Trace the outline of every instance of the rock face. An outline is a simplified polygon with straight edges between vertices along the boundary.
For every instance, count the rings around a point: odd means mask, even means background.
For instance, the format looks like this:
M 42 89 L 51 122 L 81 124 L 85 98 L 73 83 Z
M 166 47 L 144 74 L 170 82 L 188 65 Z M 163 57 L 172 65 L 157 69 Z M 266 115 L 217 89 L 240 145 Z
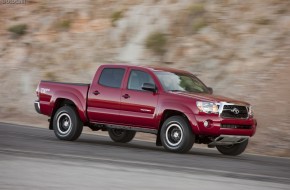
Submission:
M 259 127 L 256 135 L 251 142 L 249 151 L 260 153 L 284 156 L 290 156 L 289 124 L 290 120 L 290 79 L 289 75 L 290 69 L 290 4 L 288 0 L 250 1 L 192 1 L 158 0 L 136 1 L 131 0 L 119 1 L 111 0 L 91 1 L 87 0 L 63 1 L 42 1 L 34 0 L 25 5 L 0 5 L 0 74 L 1 80 L 0 89 L 0 117 L 14 120 L 26 117 L 38 118 L 33 109 L 32 103 L 35 98 L 35 89 L 40 79 L 61 81 L 82 82 L 90 82 L 98 65 L 105 63 L 120 63 L 167 66 L 188 70 L 196 74 L 209 86 L 214 88 L 215 93 L 247 101 L 253 104 Z M 166 40 L 165 52 L 158 54 L 151 49 L 146 49 L 146 43 L 149 35 L 155 32 L 161 33 Z M 28 26 L 25 31 L 21 31 L 20 24 Z

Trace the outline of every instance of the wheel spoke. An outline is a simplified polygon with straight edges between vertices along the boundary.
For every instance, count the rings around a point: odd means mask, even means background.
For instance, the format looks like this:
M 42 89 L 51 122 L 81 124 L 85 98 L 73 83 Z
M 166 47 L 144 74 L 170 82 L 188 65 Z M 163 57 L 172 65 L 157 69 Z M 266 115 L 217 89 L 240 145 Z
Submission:
M 71 127 L 71 120 L 70 116 L 66 113 L 63 113 L 59 115 L 57 121 L 57 128 L 59 132 L 61 135 L 65 135 L 69 133 L 71 129 L 72 125 Z
M 166 139 L 167 143 L 171 146 L 177 146 L 181 143 L 183 135 L 183 131 L 180 125 L 176 123 L 172 124 L 170 124 L 167 128 L 166 132 L 165 136 L 166 134 Z

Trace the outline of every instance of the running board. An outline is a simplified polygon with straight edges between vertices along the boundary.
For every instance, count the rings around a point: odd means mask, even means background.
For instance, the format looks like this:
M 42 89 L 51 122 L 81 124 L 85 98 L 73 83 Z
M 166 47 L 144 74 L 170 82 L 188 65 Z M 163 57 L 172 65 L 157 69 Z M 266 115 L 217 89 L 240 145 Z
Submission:
M 244 142 L 245 141 L 250 138 L 248 137 L 250 136 L 236 136 L 226 135 L 222 135 L 214 139 L 215 140 L 207 145 L 209 146 L 207 147 L 212 148 L 216 146 L 223 145 L 232 145 Z
M 107 124 L 106 126 L 107 128 L 118 129 L 130 130 L 138 132 L 141 132 L 153 134 L 157 134 L 158 132 L 158 130 L 154 129 L 145 128 L 135 127 L 129 126 L 115 125 Z
M 145 128 L 129 126 L 118 125 L 102 123 L 92 123 L 89 127 L 94 131 L 100 130 L 115 129 L 119 129 L 130 130 L 138 132 L 141 132 L 153 134 L 158 134 L 158 130 L 156 129 Z

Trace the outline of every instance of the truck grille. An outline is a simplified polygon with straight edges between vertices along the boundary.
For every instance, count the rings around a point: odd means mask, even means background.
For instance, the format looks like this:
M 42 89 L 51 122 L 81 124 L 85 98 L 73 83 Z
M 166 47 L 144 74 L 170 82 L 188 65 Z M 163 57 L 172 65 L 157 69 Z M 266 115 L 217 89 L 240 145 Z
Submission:
M 223 110 L 221 114 L 221 117 L 226 118 L 232 118 L 243 119 L 248 118 L 248 110 L 246 106 L 232 105 L 224 105 Z
M 250 129 L 253 127 L 250 125 L 242 125 L 228 124 L 222 124 L 221 127 L 222 128 L 239 129 Z

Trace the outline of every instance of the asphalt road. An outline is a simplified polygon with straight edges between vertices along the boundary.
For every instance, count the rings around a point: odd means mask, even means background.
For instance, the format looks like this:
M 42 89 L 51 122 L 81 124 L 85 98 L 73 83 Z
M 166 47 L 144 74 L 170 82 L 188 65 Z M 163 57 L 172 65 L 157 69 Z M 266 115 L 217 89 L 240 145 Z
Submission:
M 54 189 L 58 188 L 65 189 L 188 189 L 251 189 L 260 190 L 273 189 L 290 189 L 290 159 L 245 154 L 235 157 L 225 156 L 212 149 L 202 149 L 194 148 L 187 154 L 175 154 L 164 151 L 162 147 L 156 147 L 154 143 L 135 140 L 127 144 L 113 143 L 108 137 L 86 134 L 82 134 L 80 138 L 74 142 L 61 141 L 55 138 L 53 131 L 47 129 L 0 123 L 0 189 L 19 189 L 23 190 L 44 189 Z

